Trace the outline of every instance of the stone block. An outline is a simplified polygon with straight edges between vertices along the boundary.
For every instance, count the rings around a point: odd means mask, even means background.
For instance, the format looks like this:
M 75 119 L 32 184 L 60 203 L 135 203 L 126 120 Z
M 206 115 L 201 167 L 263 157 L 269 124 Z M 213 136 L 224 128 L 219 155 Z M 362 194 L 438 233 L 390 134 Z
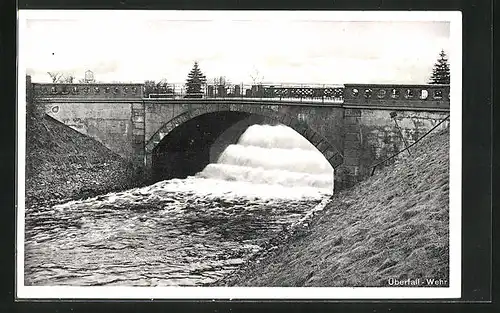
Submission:
M 310 135 L 309 133 L 309 138 L 308 138 L 310 142 L 314 144 L 316 142 L 320 140 L 320 135 L 315 131 L 311 130 Z
M 345 155 L 343 165 L 348 166 L 360 166 L 360 160 L 358 156 L 349 156 Z
M 259 106 L 255 105 L 250 105 L 247 110 L 251 113 L 257 114 L 261 113 L 262 115 L 262 110 Z
M 292 122 L 290 126 L 292 128 L 297 132 L 302 135 L 305 132 L 306 128 L 302 123 L 296 122 Z
M 133 139 L 133 143 L 136 144 L 144 144 L 144 137 L 143 135 L 135 134 L 134 133 Z
M 333 157 L 329 159 L 329 162 L 334 168 L 339 166 L 344 163 L 344 158 L 338 153 L 336 153 Z
M 344 124 L 347 125 L 358 125 L 360 123 L 360 119 L 359 117 L 347 116 L 344 119 Z
M 311 138 L 311 136 L 312 136 L 314 132 L 309 128 L 311 127 L 306 127 L 303 133 L 302 134 L 303 137 L 306 138 Z
M 354 177 L 352 176 L 357 176 L 359 171 L 359 167 L 358 166 L 344 165 L 344 173 L 348 175 L 349 176 Z
M 324 151 L 329 148 L 329 146 L 326 142 L 322 141 L 315 147 L 321 152 L 325 152 Z
M 359 157 L 361 153 L 361 149 L 358 147 L 349 147 L 344 149 L 344 158 L 346 159 L 348 158 Z
M 360 117 L 361 115 L 361 110 L 359 109 L 345 109 L 344 113 L 347 118 L 349 116 L 354 117 Z
M 144 104 L 140 102 L 136 102 L 138 103 L 132 103 L 132 109 L 135 110 L 144 110 Z
M 145 158 L 145 167 L 149 170 L 152 165 L 152 154 L 150 153 L 146 153 L 144 160 Z
M 326 150 L 323 154 L 326 159 L 329 160 L 333 158 L 333 156 L 337 155 L 336 154 L 334 151 L 330 150 Z
M 144 129 L 134 128 L 132 133 L 134 134 L 132 135 L 142 135 L 143 137 L 144 133 Z
M 342 165 L 342 166 L 335 170 L 334 177 L 334 191 L 337 192 L 349 188 L 353 186 L 357 183 L 357 179 L 355 174 L 354 174 L 356 171 L 355 167 Z
M 134 164 L 142 166 L 146 165 L 146 163 L 145 156 L 141 154 L 138 154 L 134 159 L 134 161 L 133 159 Z
M 283 124 L 288 125 L 290 125 L 292 122 L 292 118 L 290 117 L 291 116 L 285 115 L 283 119 Z
M 230 109 L 230 105 L 225 103 L 222 103 L 218 104 L 218 110 L 221 111 L 229 111 Z
M 180 125 L 187 121 L 191 118 L 191 117 L 187 115 L 189 114 L 184 114 L 177 116 L 174 121 L 176 122 L 174 123 Z
M 345 133 L 359 133 L 360 129 L 360 125 L 356 124 L 352 125 L 345 125 L 344 127 Z
M 134 116 L 132 117 L 132 121 L 135 123 L 144 123 L 144 116 L 138 115 L 139 116 Z
M 344 144 L 344 151 L 351 150 L 355 149 L 358 150 L 361 148 L 359 141 L 345 141 Z
M 355 142 L 360 140 L 360 138 L 359 133 L 346 133 L 345 136 L 345 141 L 353 141 Z

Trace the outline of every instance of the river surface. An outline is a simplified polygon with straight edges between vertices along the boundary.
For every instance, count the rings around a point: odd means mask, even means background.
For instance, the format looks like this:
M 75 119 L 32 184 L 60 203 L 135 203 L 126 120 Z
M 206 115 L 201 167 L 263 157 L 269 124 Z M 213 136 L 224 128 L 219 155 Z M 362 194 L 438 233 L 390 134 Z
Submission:
M 30 212 L 25 218 L 25 284 L 40 286 L 70 285 L 77 286 L 119 285 L 126 286 L 203 286 L 217 281 L 236 269 L 254 254 L 259 252 L 270 239 L 299 222 L 323 206 L 333 187 L 333 170 L 320 153 L 302 137 L 289 128 L 283 126 L 253 125 L 241 136 L 237 144 L 229 146 L 214 164 L 210 164 L 201 172 L 192 177 L 162 181 L 153 185 L 105 195 L 85 200 L 74 201 Z

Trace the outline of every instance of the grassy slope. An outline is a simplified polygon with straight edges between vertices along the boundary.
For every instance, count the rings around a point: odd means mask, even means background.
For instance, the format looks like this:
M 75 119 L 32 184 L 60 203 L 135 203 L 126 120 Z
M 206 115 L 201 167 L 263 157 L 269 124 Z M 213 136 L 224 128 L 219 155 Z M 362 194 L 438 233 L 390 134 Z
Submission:
M 315 217 L 307 230 L 294 235 L 277 249 L 268 252 L 259 263 L 251 262 L 241 271 L 227 278 L 221 285 L 253 286 L 387 286 L 388 278 L 420 278 L 448 279 L 449 267 L 448 223 L 449 209 L 448 198 L 449 170 L 449 131 L 444 131 L 423 140 L 421 144 L 413 149 L 411 157 L 393 166 L 387 168 L 353 188 L 335 195 L 328 207 L 319 215 Z
M 135 170 L 130 164 L 95 140 L 76 131 L 48 116 L 48 114 L 38 119 L 29 119 L 27 130 L 26 185 L 26 197 L 28 209 L 35 207 L 57 203 L 69 199 L 75 199 L 129 187 Z

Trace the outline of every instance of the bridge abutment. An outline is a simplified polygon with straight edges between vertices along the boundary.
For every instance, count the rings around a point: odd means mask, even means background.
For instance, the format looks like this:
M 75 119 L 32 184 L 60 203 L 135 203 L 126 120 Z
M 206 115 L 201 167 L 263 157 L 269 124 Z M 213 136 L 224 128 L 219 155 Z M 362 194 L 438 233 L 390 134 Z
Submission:
M 133 159 L 134 163 L 140 166 L 144 166 L 146 164 L 145 155 L 145 107 L 144 102 L 137 102 L 131 104 L 131 114 L 132 136 L 132 141 Z
M 361 175 L 360 171 L 361 165 L 361 151 L 362 149 L 360 120 L 361 120 L 361 109 L 344 109 L 344 123 L 343 127 L 344 131 L 344 144 L 343 151 L 344 161 L 339 172 L 343 172 L 343 182 L 342 184 L 343 188 L 349 188 L 356 184 Z

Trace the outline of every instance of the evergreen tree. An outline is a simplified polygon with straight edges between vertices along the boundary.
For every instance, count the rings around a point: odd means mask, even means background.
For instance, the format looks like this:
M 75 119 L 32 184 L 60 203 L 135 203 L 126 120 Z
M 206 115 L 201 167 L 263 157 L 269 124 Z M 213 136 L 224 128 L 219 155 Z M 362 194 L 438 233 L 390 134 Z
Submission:
M 203 74 L 199 68 L 198 63 L 199 62 L 194 62 L 194 65 L 188 76 L 186 84 L 186 93 L 187 93 L 186 97 L 191 98 L 200 98 L 203 96 L 200 94 L 202 91 L 202 87 L 206 82 L 206 78 Z
M 449 66 L 447 57 L 444 51 L 445 50 L 441 50 L 437 63 L 435 63 L 430 80 L 429 84 L 450 84 L 450 68 Z

